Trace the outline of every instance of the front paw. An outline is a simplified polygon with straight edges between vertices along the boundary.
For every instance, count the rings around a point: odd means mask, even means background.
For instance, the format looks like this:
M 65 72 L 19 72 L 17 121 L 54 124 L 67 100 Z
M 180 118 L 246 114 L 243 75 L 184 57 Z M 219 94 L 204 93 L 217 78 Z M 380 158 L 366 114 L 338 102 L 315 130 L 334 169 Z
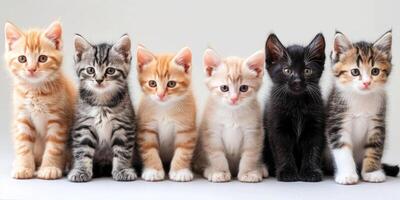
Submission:
M 34 168 L 20 167 L 15 167 L 12 172 L 12 177 L 16 179 L 28 179 L 33 178 L 35 170 Z
M 386 176 L 382 170 L 380 170 L 382 169 L 371 172 L 362 172 L 362 174 L 361 174 L 364 181 L 369 182 L 377 183 L 382 182 L 384 182 L 386 180 Z
M 162 170 L 158 170 L 151 168 L 145 168 L 143 171 L 141 176 L 142 178 L 143 179 L 147 181 L 158 181 L 163 180 L 165 176 L 165 172 Z
M 182 169 L 174 171 L 175 170 L 171 170 L 169 173 L 169 178 L 174 181 L 183 182 L 185 182 L 193 180 L 194 176 L 191 170 L 186 168 L 187 169 Z
M 208 169 L 207 168 L 204 172 L 204 176 L 209 180 L 207 181 L 216 182 L 227 182 L 231 180 L 231 173 L 228 171 L 216 171 Z
M 137 177 L 137 175 L 134 169 L 132 168 L 126 168 L 128 169 L 123 169 L 119 171 L 112 171 L 112 176 L 114 180 L 119 181 L 132 181 L 136 179 Z
M 242 182 L 254 183 L 262 181 L 263 177 L 263 175 L 262 171 L 259 171 L 256 170 L 252 171 L 243 173 L 239 173 L 238 176 L 238 180 Z
M 299 178 L 297 170 L 294 168 L 285 168 L 277 172 L 277 179 L 278 181 L 287 182 L 295 182 L 299 180 Z
M 85 170 L 78 169 L 74 169 L 70 171 L 68 175 L 68 179 L 72 182 L 87 182 L 91 180 L 93 175 L 93 173 L 89 171 Z
M 308 169 L 310 170 L 305 170 L 300 172 L 299 178 L 301 181 L 308 182 L 318 182 L 322 181 L 323 175 L 323 174 L 322 170 L 318 169 Z
M 40 167 L 37 174 L 37 177 L 41 179 L 51 180 L 58 179 L 62 177 L 62 170 L 60 168 L 54 167 Z
M 359 177 L 357 173 L 355 172 L 351 173 L 337 173 L 335 176 L 335 181 L 340 184 L 347 185 L 351 185 L 355 184 L 359 181 Z

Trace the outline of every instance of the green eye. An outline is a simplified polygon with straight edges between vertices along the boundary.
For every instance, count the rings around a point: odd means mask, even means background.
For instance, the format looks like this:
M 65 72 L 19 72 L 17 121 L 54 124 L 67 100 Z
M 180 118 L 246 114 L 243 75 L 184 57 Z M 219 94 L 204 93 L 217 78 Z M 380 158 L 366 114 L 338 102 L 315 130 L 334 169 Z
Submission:
M 115 69 L 115 68 L 110 67 L 106 69 L 106 74 L 110 75 L 114 74 L 116 70 Z
M 95 73 L 95 69 L 92 67 L 88 67 L 86 70 L 87 73 L 90 74 L 94 74 Z
M 43 63 L 47 61 L 48 57 L 49 56 L 44 55 L 40 55 L 38 59 L 38 63 L 39 62 Z
M 376 68 L 372 68 L 371 71 L 371 75 L 375 76 L 379 75 L 380 71 L 380 69 Z
M 360 73 L 359 69 L 352 69 L 351 72 L 352 75 L 355 76 L 359 76 L 360 74 Z
M 290 75 L 292 72 L 292 70 L 286 67 L 287 68 L 283 68 L 283 73 L 286 75 Z
M 312 69 L 307 68 L 304 70 L 304 74 L 307 76 L 311 75 L 312 73 Z
M 220 90 L 223 92 L 228 92 L 229 91 L 229 87 L 226 85 L 222 85 L 221 87 L 220 85 Z
M 18 57 L 18 61 L 21 63 L 25 63 L 27 60 L 26 56 L 22 55 Z
M 150 87 L 155 88 L 153 87 L 157 87 L 157 82 L 153 80 L 150 80 L 148 83 Z
M 172 88 L 176 86 L 176 81 L 168 81 L 167 86 L 167 87 Z

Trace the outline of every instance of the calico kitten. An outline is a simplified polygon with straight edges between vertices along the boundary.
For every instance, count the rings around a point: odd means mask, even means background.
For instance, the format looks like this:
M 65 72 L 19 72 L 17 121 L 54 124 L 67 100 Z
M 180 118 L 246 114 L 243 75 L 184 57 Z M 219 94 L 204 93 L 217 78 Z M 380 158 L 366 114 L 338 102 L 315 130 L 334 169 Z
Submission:
M 271 34 L 266 41 L 266 68 L 272 80 L 273 84 L 270 94 L 270 99 L 266 106 L 264 117 L 264 122 L 266 134 L 265 147 L 265 159 L 271 174 L 275 174 L 279 181 L 301 181 L 314 182 L 322 180 L 321 159 L 323 150 L 325 146 L 323 101 L 321 95 L 319 81 L 324 69 L 325 57 L 325 41 L 323 35 L 319 33 L 306 47 L 295 45 L 284 47 L 275 34 Z
M 73 159 L 73 167 L 68 176 L 69 180 L 75 182 L 85 182 L 91 180 L 93 175 L 98 176 L 111 173 L 113 179 L 119 181 L 130 181 L 136 179 L 137 176 L 132 165 L 134 151 L 136 131 L 135 116 L 129 93 L 127 78 L 130 70 L 131 58 L 131 42 L 128 35 L 123 35 L 116 44 L 112 44 L 104 43 L 95 45 L 91 44 L 80 35 L 76 35 L 74 39 L 75 45 L 75 69 L 80 81 L 79 90 L 80 94 L 76 116 L 76 120 L 71 132 L 71 140 Z
M 206 84 L 211 94 L 208 99 L 200 128 L 200 140 L 196 152 L 196 162 L 195 167 L 204 177 L 213 182 L 223 182 L 231 180 L 231 176 L 237 176 L 240 181 L 245 182 L 260 182 L 262 178 L 267 176 L 267 171 L 262 164 L 262 154 L 264 135 L 262 127 L 261 109 L 257 100 L 257 95 L 263 79 L 265 53 L 260 51 L 255 53 L 246 59 L 235 57 L 228 57 L 222 60 L 213 50 L 209 49 L 205 51 L 203 59 L 204 66 L 207 78 Z
M 74 104 L 76 93 L 74 86 L 61 70 L 61 66 L 63 58 L 62 49 L 62 29 L 60 23 L 56 21 L 51 24 L 46 30 L 33 29 L 24 32 L 11 23 L 5 23 L 5 59 L 14 79 L 14 121 L 12 129 L 16 155 L 12 173 L 13 177 L 19 179 L 33 178 L 36 167 L 38 167 L 37 177 L 43 179 L 56 179 L 62 177 L 62 173 L 64 169 L 66 153 L 65 149 L 69 131 L 73 118 L 74 108 Z
M 391 52 L 392 34 L 390 30 L 373 43 L 369 43 L 364 41 L 353 43 L 343 34 L 339 32 L 335 33 L 334 48 L 331 56 L 333 65 L 332 70 L 335 77 L 333 90 L 331 92 L 328 100 L 327 113 L 327 123 L 326 132 L 335 167 L 335 182 L 342 184 L 354 184 L 358 182 L 359 176 L 357 173 L 357 168 L 361 169 L 361 176 L 364 181 L 371 182 L 383 182 L 386 177 L 381 162 L 383 152 L 386 129 L 385 120 L 386 114 L 386 95 L 385 86 L 391 71 Z M 384 168 L 387 175 L 396 176 L 398 172 L 398 167 L 385 166 Z
M 144 94 L 141 100 L 139 108 L 139 122 L 138 140 L 139 150 L 144 167 L 142 174 L 142 178 L 147 181 L 156 181 L 164 179 L 165 174 L 164 169 L 169 171 L 169 178 L 174 181 L 189 181 L 193 179 L 193 174 L 190 168 L 193 151 L 197 140 L 196 123 L 196 112 L 195 103 L 191 88 L 191 77 L 192 57 L 191 50 L 186 47 L 182 49 L 175 55 L 167 54 L 155 55 L 143 47 L 137 48 L 137 65 L 138 77 L 142 90 Z

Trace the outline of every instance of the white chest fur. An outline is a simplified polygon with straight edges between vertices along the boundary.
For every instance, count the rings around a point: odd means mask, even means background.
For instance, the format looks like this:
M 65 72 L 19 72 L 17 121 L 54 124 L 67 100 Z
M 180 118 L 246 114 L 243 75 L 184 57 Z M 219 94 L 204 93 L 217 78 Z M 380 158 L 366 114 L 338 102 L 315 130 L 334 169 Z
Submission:
M 175 124 L 173 120 L 164 115 L 161 115 L 157 120 L 157 126 L 160 148 L 160 155 L 163 162 L 170 162 L 173 156 L 174 151 L 175 147 L 174 143 L 175 139 Z
M 103 108 L 99 107 L 94 107 L 90 112 L 90 116 L 94 117 L 94 121 L 93 126 L 98 136 L 100 146 L 105 145 L 110 145 L 111 139 L 112 127 L 112 123 L 110 119 L 110 113 L 103 112 Z

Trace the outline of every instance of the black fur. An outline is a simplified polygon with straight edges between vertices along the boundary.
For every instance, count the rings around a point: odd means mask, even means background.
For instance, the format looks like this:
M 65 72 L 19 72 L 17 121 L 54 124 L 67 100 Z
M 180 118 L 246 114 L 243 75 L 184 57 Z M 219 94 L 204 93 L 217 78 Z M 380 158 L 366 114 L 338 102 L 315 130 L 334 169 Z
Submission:
M 305 47 L 296 45 L 285 48 L 281 43 L 275 34 L 271 34 L 267 40 L 265 49 L 266 53 L 266 68 L 272 80 L 273 84 L 270 94 L 270 99 L 267 104 L 264 115 L 264 124 L 266 135 L 265 140 L 264 159 L 269 169 L 270 174 L 276 176 L 279 181 L 303 181 L 312 182 L 321 181 L 323 174 L 321 169 L 322 165 L 322 154 L 325 147 L 326 140 L 324 134 L 324 121 L 325 117 L 323 103 L 320 90 L 319 83 L 320 78 L 324 69 L 325 57 L 325 41 L 322 34 L 318 34 L 309 45 Z M 305 69 L 311 69 L 312 73 L 308 75 L 305 74 Z M 292 73 L 285 73 L 285 69 L 289 69 Z

